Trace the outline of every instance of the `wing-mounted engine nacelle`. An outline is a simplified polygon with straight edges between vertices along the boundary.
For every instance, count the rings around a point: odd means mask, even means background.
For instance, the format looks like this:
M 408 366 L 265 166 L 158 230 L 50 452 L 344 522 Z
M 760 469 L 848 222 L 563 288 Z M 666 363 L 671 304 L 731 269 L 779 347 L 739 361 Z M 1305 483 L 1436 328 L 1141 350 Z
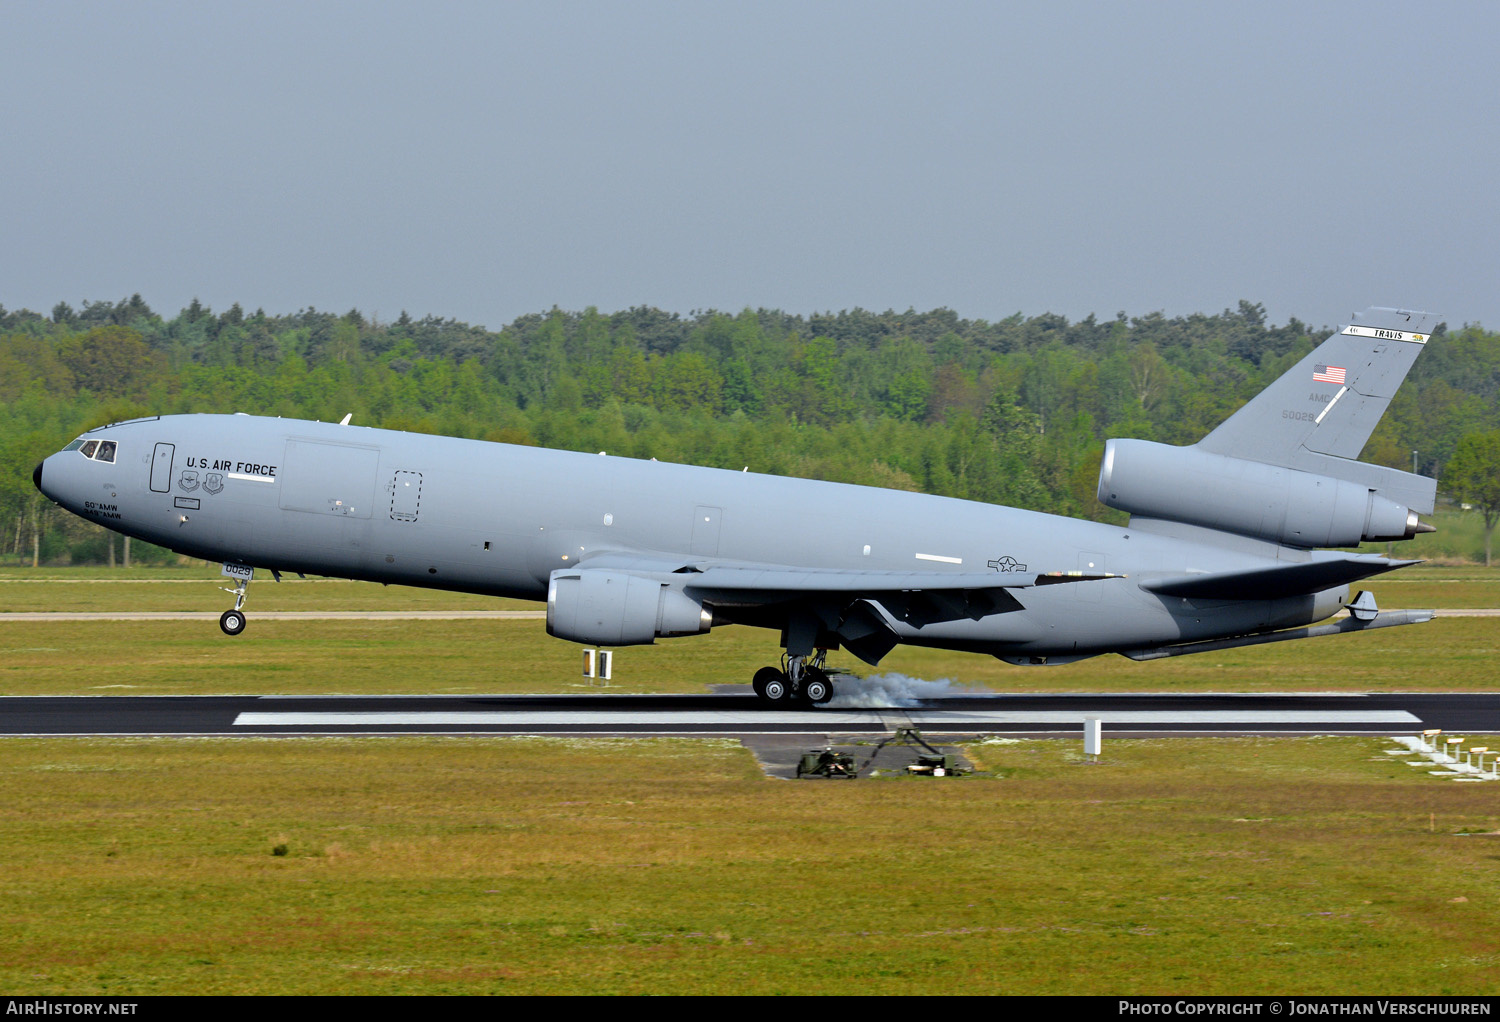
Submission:
M 1177 447 L 1126 438 L 1107 442 L 1099 479 L 1098 499 L 1107 506 L 1136 515 L 1228 531 L 1304 548 L 1353 546 L 1363 542 L 1407 539 L 1430 529 L 1413 511 L 1382 496 L 1366 486 L 1354 482 L 1203 451 L 1195 447 Z
M 575 642 L 615 646 L 650 644 L 656 639 L 707 633 L 713 624 L 712 610 L 667 584 L 646 577 L 601 569 L 566 569 L 553 572 L 550 576 L 547 605 L 547 634 Z

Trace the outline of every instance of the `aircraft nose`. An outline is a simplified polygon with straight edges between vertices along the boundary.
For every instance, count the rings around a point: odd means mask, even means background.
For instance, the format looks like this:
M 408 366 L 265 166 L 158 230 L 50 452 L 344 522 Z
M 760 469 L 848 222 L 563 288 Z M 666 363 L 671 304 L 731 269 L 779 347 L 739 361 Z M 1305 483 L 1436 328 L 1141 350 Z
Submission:
M 35 487 L 39 490 L 41 490 L 41 483 L 43 467 L 43 463 L 39 462 L 35 467 L 33 473 L 33 480 Z

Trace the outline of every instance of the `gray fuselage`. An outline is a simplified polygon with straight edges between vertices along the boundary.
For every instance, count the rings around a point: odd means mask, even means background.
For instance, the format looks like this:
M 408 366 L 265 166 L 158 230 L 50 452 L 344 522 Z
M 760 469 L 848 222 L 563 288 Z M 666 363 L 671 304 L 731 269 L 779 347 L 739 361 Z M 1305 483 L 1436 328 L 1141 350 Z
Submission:
M 1162 530 L 1145 521 L 1123 528 L 956 499 L 850 485 L 300 420 L 207 414 L 166 416 L 114 424 L 86 435 L 118 444 L 113 464 L 90 460 L 74 449 L 51 455 L 39 468 L 38 483 L 47 495 L 72 512 L 112 529 L 195 557 L 288 571 L 537 600 L 545 599 L 551 573 L 605 553 L 645 554 L 684 564 L 747 564 L 850 571 L 1081 572 L 1125 577 L 1016 590 L 1021 610 L 899 628 L 902 642 L 989 653 L 1016 662 L 1058 662 L 1095 654 L 1303 625 L 1332 615 L 1348 600 L 1348 586 L 1279 599 L 1192 600 L 1147 593 L 1140 583 L 1166 575 L 1248 569 L 1308 558 L 1308 551 L 1178 526 Z M 777 626 L 762 616 L 747 623 Z

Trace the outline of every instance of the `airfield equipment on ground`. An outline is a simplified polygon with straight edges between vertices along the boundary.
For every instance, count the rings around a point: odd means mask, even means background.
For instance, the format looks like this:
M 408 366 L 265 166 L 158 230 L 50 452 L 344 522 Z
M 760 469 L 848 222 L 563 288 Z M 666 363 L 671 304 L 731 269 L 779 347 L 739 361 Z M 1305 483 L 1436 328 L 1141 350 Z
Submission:
M 830 750 L 813 750 L 805 753 L 801 756 L 796 773 L 798 779 L 815 777 L 830 778 L 854 779 L 857 775 L 853 757 L 847 754 L 840 753 Z
M 911 774 L 940 777 L 945 776 L 959 776 L 969 772 L 959 765 L 959 757 L 933 746 L 927 742 L 917 728 L 899 728 L 878 743 L 860 769 L 862 773 L 886 746 L 912 746 L 925 750 L 925 754 L 917 752 L 915 762 L 906 766 L 906 771 Z

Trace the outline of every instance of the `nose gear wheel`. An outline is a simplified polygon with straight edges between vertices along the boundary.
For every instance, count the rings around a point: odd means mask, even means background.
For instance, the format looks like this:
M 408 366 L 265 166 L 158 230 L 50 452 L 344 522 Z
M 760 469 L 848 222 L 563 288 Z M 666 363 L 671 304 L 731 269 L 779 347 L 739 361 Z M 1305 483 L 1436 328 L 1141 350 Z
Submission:
M 224 587 L 220 587 L 222 591 L 235 595 L 235 606 L 221 615 L 219 622 L 222 631 L 227 635 L 234 636 L 239 634 L 244 630 L 246 623 L 246 618 L 242 611 L 246 598 L 246 590 L 251 577 L 240 576 L 237 580 L 237 585 L 232 589 Z

